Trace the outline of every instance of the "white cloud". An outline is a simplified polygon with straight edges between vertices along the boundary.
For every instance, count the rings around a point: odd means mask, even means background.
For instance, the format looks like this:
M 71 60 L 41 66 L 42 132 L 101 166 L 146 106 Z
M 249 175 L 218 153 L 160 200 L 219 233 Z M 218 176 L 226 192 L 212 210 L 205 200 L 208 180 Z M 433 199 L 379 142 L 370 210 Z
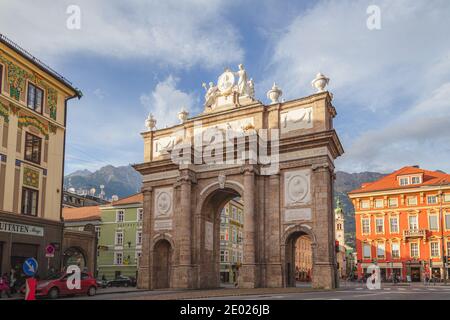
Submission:
M 369 169 L 392 170 L 403 164 L 418 164 L 450 170 L 445 160 L 450 158 L 450 149 L 438 141 L 448 141 L 440 135 L 448 129 L 436 130 L 436 126 L 447 125 L 449 102 L 438 98 L 447 95 L 448 88 L 445 84 L 450 77 L 450 44 L 446 30 L 450 30 L 450 1 L 436 0 L 431 6 L 428 0 L 413 1 L 404 0 L 356 1 L 339 1 L 322 1 L 293 20 L 273 43 L 273 56 L 268 67 L 269 75 L 262 86 L 269 88 L 272 81 L 276 81 L 283 90 L 285 98 L 289 99 L 313 93 L 310 83 L 316 73 L 320 71 L 331 78 L 329 88 L 334 94 L 338 116 L 335 123 L 341 130 L 340 134 L 347 153 L 338 163 L 338 168 L 353 171 Z M 381 7 L 381 30 L 369 30 L 366 25 L 367 16 L 366 9 L 372 3 Z M 436 111 L 437 99 L 441 104 L 440 112 Z M 427 112 L 419 111 L 420 106 L 426 106 Z M 354 138 L 361 134 L 360 139 Z
M 39 1 L 23 0 L 21 1 L 2 1 L 0 13 L 0 31 L 41 58 L 52 60 L 68 53 L 97 54 L 103 56 L 126 59 L 131 58 L 138 58 L 176 67 L 189 67 L 197 64 L 208 68 L 242 60 L 243 52 L 238 43 L 239 35 L 233 26 L 222 15 L 227 9 L 227 1 L 202 0 L 182 1 L 169 0 L 155 1 L 129 0 L 125 2 L 116 0 L 86 0 L 64 1 L 43 0 Z M 66 12 L 67 6 L 73 4 L 78 5 L 81 10 L 81 30 L 69 30 L 66 26 L 66 21 L 69 16 Z
M 387 123 L 382 130 L 371 130 L 358 137 L 341 160 L 344 169 L 352 171 L 374 170 L 391 171 L 405 165 L 411 165 L 418 164 L 433 169 L 438 169 L 450 172 L 450 165 L 447 161 L 450 157 L 450 81 L 433 92 L 430 98 L 420 102 L 412 107 L 403 115 Z
M 177 89 L 177 85 L 178 79 L 170 75 L 163 81 L 158 83 L 152 91 L 148 94 L 142 94 L 140 98 L 141 103 L 153 114 L 157 121 L 157 128 L 163 128 L 167 125 L 175 125 L 178 121 L 178 112 L 184 107 L 187 111 L 192 111 L 197 101 L 193 93 L 187 93 Z

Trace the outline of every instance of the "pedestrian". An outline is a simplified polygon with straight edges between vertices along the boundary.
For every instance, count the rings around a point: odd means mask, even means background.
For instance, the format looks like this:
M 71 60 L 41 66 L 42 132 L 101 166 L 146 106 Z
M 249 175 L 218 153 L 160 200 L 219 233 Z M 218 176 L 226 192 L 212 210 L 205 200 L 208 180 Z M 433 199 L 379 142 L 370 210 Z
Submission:
M 2 277 L 0 277 L 0 297 L 1 299 L 2 295 L 4 291 L 9 299 L 11 296 L 9 284 L 8 277 L 7 273 L 4 273 Z
M 15 287 L 16 283 L 15 270 L 12 268 L 10 272 L 9 283 L 10 291 L 12 294 L 16 293 L 16 289 Z
M 26 285 L 25 300 L 29 301 L 32 300 L 36 300 L 35 294 L 37 282 L 36 278 L 30 277 L 26 279 Z

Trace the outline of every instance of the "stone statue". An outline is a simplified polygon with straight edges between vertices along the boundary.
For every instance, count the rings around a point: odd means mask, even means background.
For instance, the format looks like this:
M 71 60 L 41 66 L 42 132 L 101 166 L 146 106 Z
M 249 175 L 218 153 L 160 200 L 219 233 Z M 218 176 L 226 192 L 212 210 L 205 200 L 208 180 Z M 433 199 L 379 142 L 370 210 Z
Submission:
M 247 74 L 244 68 L 243 64 L 239 64 L 238 68 L 240 70 L 235 73 L 239 78 L 237 85 L 237 89 L 238 93 L 242 96 L 248 96 L 249 94 L 247 78 Z
M 255 92 L 254 83 L 252 78 L 251 77 L 247 84 L 248 88 L 248 95 L 252 98 L 254 98 L 255 94 Z
M 217 91 L 218 89 L 216 85 L 215 87 L 213 82 L 209 82 L 209 89 L 204 82 L 202 85 L 205 89 L 206 92 L 205 97 L 205 107 L 211 106 L 215 101 L 217 95 Z

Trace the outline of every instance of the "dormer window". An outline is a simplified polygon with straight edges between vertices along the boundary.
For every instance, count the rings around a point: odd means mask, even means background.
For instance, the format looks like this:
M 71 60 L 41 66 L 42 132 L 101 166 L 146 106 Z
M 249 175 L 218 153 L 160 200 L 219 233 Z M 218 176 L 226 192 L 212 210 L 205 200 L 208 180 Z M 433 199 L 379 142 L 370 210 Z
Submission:
M 399 181 L 400 186 L 410 185 L 409 184 L 409 178 L 407 177 L 402 177 L 404 178 L 400 178 Z
M 421 183 L 421 179 L 420 176 L 413 176 L 411 179 L 411 183 L 414 184 L 419 184 Z

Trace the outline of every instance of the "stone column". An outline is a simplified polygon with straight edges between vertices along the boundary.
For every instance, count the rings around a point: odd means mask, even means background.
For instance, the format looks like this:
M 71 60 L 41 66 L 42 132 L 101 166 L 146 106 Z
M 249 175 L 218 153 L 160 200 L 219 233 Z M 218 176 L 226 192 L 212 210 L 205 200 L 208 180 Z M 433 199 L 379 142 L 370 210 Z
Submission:
M 176 229 L 176 242 L 178 246 L 177 250 L 178 254 L 178 264 L 175 268 L 173 278 L 174 276 L 174 287 L 179 288 L 193 288 L 192 261 L 192 222 L 191 203 L 192 185 L 195 181 L 195 176 L 193 172 L 189 170 L 180 171 L 180 177 L 177 179 L 180 186 L 179 209 L 177 222 Z
M 241 169 L 241 173 L 243 173 L 244 179 L 244 193 L 243 197 L 244 205 L 244 230 L 243 259 L 243 263 L 239 271 L 239 288 L 254 288 L 258 286 L 257 281 L 258 277 L 256 265 L 256 258 L 255 237 L 256 239 L 255 226 L 255 168 L 251 165 L 244 165 Z
M 316 244 L 313 248 L 313 288 L 319 288 L 332 289 L 336 287 L 336 262 L 334 246 L 335 245 L 334 224 L 334 216 L 332 208 L 332 196 L 333 192 L 332 187 L 332 169 L 328 163 L 312 165 L 313 179 L 314 214 L 315 224 Z
M 151 253 L 152 251 L 153 221 L 152 198 L 153 194 L 153 189 L 150 187 L 144 188 L 142 189 L 143 195 L 143 233 L 142 250 L 142 254 L 139 262 L 138 277 L 138 288 L 147 289 L 152 289 L 152 276 L 151 278 L 152 270 L 152 260 Z
M 266 281 L 265 285 L 268 287 L 282 287 L 283 283 L 283 279 L 281 257 L 281 248 L 284 244 L 280 244 L 280 236 L 281 232 L 280 227 L 280 174 L 274 174 L 269 177 L 268 180 L 267 190 L 265 191 L 267 212 L 266 211 L 267 227 L 265 236 L 266 254 Z

